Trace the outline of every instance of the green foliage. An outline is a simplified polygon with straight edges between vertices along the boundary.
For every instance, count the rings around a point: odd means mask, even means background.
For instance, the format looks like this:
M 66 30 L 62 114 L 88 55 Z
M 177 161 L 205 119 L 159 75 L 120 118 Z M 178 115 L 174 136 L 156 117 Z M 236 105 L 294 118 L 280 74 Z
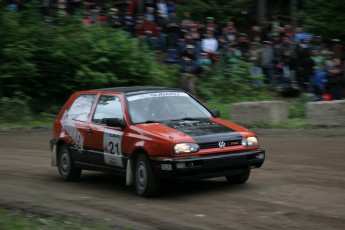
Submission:
M 14 91 L 20 91 L 31 97 L 30 105 L 34 111 L 45 111 L 51 105 L 62 104 L 73 91 L 85 89 L 134 85 L 152 85 L 175 86 L 178 74 L 177 69 L 162 65 L 156 62 L 154 53 L 143 51 L 137 39 L 128 37 L 123 31 L 99 26 L 88 27 L 82 25 L 81 18 L 75 17 L 58 18 L 52 23 L 45 22 L 38 10 L 30 5 L 28 9 L 20 13 L 7 12 L 5 8 L 1 9 L 0 18 L 0 31 L 6 31 L 0 38 L 0 57 L 2 61 L 0 65 L 0 96 L 12 97 Z
M 22 124 L 26 124 L 32 117 L 32 115 L 31 110 L 29 106 L 29 102 L 30 98 L 26 96 L 21 92 L 15 92 L 12 98 L 4 97 L 0 98 L 0 122 L 3 123 L 11 123 L 16 122 L 14 123 L 21 122 Z
M 265 123 L 259 122 L 254 124 L 248 125 L 245 127 L 253 129 L 257 128 L 261 128 L 268 129 L 266 128 L 273 129 L 307 129 L 312 127 L 307 121 L 306 119 L 298 118 L 292 118 L 294 119 L 289 119 L 287 122 L 283 123 L 276 124 L 270 123 Z
M 260 85 L 256 86 L 256 84 L 262 82 L 263 76 L 250 75 L 249 70 L 253 63 L 243 61 L 239 61 L 239 62 L 229 67 L 229 69 L 225 69 L 225 75 L 220 73 L 218 74 L 214 74 L 220 71 L 218 67 L 206 75 L 203 76 L 202 79 L 198 85 L 198 89 L 199 93 L 206 101 L 210 100 L 214 100 L 225 103 L 231 103 L 245 101 L 254 101 L 265 100 L 271 97 L 265 92 L 266 87 L 264 85 Z
M 345 10 L 345 5 L 344 1 L 334 0 L 305 0 L 305 10 L 300 12 L 300 16 L 308 27 L 310 27 L 311 32 L 324 37 L 329 39 L 336 38 L 345 39 L 345 29 L 343 25 L 345 18 L 344 12 Z
M 26 213 L 19 211 L 7 211 L 0 208 L 0 225 L 2 230 L 16 230 L 20 229 L 31 230 L 40 229 L 53 230 L 57 230 L 70 229 L 77 230 L 81 229 L 88 230 L 97 229 L 99 230 L 114 229 L 108 225 L 100 222 L 88 221 L 78 219 L 74 218 L 50 217 L 43 217 L 30 213 Z M 115 228 L 116 229 L 120 228 Z
M 304 94 L 300 96 L 300 97 L 293 101 L 291 101 L 287 104 L 289 104 L 289 118 L 296 119 L 306 118 L 305 117 L 306 103 L 310 101 L 310 98 Z
M 234 20 L 234 19 L 238 22 L 244 21 L 246 16 L 241 13 L 246 12 L 251 9 L 255 8 L 255 2 L 257 1 L 251 0 L 234 0 L 230 1 L 218 0 L 188 0 L 190 1 L 185 1 L 183 5 L 179 7 L 180 15 L 183 11 L 187 11 L 191 12 L 192 18 L 204 23 L 207 16 L 211 16 L 215 18 L 217 24 L 223 24 L 230 20 Z

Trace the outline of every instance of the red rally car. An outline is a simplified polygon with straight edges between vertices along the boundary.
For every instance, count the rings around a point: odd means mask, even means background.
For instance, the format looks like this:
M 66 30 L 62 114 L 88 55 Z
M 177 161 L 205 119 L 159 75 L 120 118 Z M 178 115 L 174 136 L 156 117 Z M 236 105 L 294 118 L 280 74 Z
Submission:
M 155 195 L 159 191 L 160 183 L 164 180 L 183 180 L 209 178 L 225 176 L 228 182 L 234 184 L 244 184 L 248 179 L 252 168 L 260 168 L 265 158 L 265 151 L 260 148 L 256 135 L 248 129 L 219 118 L 219 111 L 211 111 L 192 96 L 181 89 L 160 87 L 136 86 L 138 87 L 123 87 L 92 90 L 74 93 L 60 111 L 54 124 L 54 137 L 50 142 L 52 154 L 52 165 L 57 166 L 60 176 L 67 181 L 73 181 L 79 178 L 82 170 L 95 170 L 115 173 L 126 177 L 126 185 L 134 184 L 138 195 L 145 196 Z

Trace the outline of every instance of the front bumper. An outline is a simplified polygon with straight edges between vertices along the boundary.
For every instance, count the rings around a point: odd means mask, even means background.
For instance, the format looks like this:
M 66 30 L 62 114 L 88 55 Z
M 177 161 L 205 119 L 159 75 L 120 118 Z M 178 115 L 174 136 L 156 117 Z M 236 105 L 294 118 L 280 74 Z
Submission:
M 265 151 L 262 149 L 257 149 L 253 150 L 233 153 L 232 152 L 213 155 L 186 157 L 167 159 L 162 160 L 156 159 L 151 159 L 152 166 L 156 174 L 159 178 L 173 178 L 181 180 L 187 179 L 197 179 L 208 178 L 232 175 L 233 174 L 237 174 L 244 170 L 248 169 L 248 167 L 253 167 L 260 168 L 265 159 Z

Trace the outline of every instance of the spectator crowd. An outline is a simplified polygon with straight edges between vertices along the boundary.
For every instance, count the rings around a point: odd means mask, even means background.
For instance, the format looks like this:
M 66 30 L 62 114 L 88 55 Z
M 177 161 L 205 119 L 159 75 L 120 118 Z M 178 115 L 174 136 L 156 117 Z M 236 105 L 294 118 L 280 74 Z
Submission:
M 176 10 L 178 6 L 172 0 L 145 0 L 145 13 L 137 14 L 132 0 L 124 9 L 113 7 L 106 10 L 96 3 L 85 1 L 76 1 L 58 0 L 58 10 L 60 14 L 73 14 L 79 10 L 84 9 L 83 23 L 88 26 L 97 25 L 107 25 L 116 29 L 122 29 L 132 37 L 138 37 L 146 49 L 164 54 L 164 61 L 168 63 L 175 63 L 181 65 L 181 70 L 187 77 L 187 83 L 192 91 L 197 77 L 212 70 L 214 66 L 218 66 L 225 75 L 242 61 L 253 63 L 248 74 L 255 75 L 262 75 L 264 83 L 273 89 L 279 88 L 282 96 L 297 96 L 303 92 L 313 94 L 314 100 L 319 101 L 338 100 L 343 98 L 345 90 L 344 49 L 341 40 L 333 39 L 327 44 L 323 42 L 323 38 L 305 31 L 303 27 L 292 28 L 289 24 L 282 23 L 277 16 L 273 16 L 271 21 L 242 30 L 248 33 L 240 32 L 233 21 L 229 21 L 224 25 L 217 24 L 214 17 L 209 16 L 202 22 L 194 21 L 190 12 L 184 12 L 182 16 L 178 17 Z M 15 9 L 13 0 L 9 0 L 11 10 Z

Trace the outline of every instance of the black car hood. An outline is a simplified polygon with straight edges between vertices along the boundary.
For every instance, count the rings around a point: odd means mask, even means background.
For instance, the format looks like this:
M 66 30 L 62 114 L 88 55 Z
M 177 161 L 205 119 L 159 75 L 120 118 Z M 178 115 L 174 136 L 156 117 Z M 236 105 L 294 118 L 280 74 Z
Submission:
M 200 120 L 182 121 L 173 121 L 166 123 L 161 123 L 161 124 L 179 131 L 191 137 L 198 143 L 216 142 L 220 141 L 233 140 L 237 140 L 242 139 L 242 135 L 238 132 L 231 128 L 218 123 L 208 119 L 198 119 Z

